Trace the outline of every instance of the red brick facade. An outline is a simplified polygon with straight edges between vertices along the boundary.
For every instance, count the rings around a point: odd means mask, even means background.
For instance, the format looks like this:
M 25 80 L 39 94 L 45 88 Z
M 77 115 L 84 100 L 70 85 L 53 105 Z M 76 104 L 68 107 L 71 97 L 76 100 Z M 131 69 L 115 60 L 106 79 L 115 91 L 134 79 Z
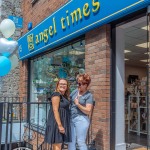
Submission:
M 58 9 L 65 4 L 68 0 L 58 0 L 60 1 L 54 0 L 38 0 L 33 6 L 31 2 L 33 0 L 23 0 L 22 2 L 22 6 L 24 22 L 24 26 L 23 33 L 26 33 L 27 31 L 27 26 L 29 22 L 32 22 L 33 23 L 33 27 L 34 27 L 42 21 L 47 17 L 49 16 Z
M 90 88 L 94 96 L 96 103 L 93 116 L 92 125 L 92 129 L 93 133 L 92 137 L 96 142 L 96 146 L 98 150 L 109 150 L 110 148 L 110 144 L 109 146 L 110 140 L 110 89 L 110 28 L 107 24 L 105 26 L 95 29 L 86 34 L 85 39 L 85 44 L 86 42 L 85 49 L 85 68 L 87 73 L 91 75 L 92 80 Z
M 27 98 L 27 88 L 28 84 L 27 86 L 28 80 L 28 72 L 27 67 L 28 69 L 27 62 L 28 61 L 24 61 L 20 62 L 19 66 L 20 64 L 20 76 L 19 91 L 19 97 L 25 98 L 23 97 Z
M 92 129 L 93 133 L 92 135 L 92 139 L 96 141 L 96 144 L 97 150 L 110 150 L 110 140 L 109 142 L 110 136 L 110 28 L 108 25 L 95 29 L 85 34 L 85 64 L 86 72 L 91 75 L 92 81 L 90 88 L 90 89 L 94 95 L 94 98 L 96 102 L 96 105 L 94 111 L 92 123 Z M 66 0 L 59 0 L 59 2 L 55 0 L 38 0 L 32 7 L 31 0 L 24 0 L 23 3 L 23 10 L 24 26 L 23 33 L 24 35 L 27 31 L 27 24 L 32 21 L 34 27 L 53 12 L 63 5 L 68 1 Z M 20 96 L 27 96 L 27 83 L 28 79 L 27 73 L 28 75 L 27 65 L 27 61 L 24 61 L 20 63 Z

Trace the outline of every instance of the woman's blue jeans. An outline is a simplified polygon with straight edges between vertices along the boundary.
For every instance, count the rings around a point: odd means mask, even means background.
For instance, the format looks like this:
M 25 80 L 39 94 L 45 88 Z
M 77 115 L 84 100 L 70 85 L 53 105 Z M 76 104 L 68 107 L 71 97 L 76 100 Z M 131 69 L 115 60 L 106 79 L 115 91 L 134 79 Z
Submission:
M 71 120 L 71 128 L 72 138 L 72 142 L 68 144 L 68 150 L 76 150 L 76 143 L 78 146 L 79 150 L 87 150 L 86 139 L 87 133 L 89 126 L 89 120 L 88 116 L 83 116 L 81 115 L 76 117 L 72 119 Z

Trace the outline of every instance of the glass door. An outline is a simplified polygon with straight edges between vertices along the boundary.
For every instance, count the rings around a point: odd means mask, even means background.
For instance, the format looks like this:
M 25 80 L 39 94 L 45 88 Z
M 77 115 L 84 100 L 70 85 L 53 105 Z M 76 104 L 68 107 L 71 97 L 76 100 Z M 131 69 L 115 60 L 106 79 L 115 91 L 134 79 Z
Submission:
M 150 64 L 149 60 L 150 55 L 149 44 L 149 32 L 148 23 L 149 21 L 146 16 L 134 20 L 126 23 L 116 27 L 116 92 L 116 145 L 117 149 L 128 150 L 150 150 L 150 91 L 150 86 L 148 86 L 150 83 Z M 121 133 L 121 130 L 126 132 Z M 121 90 L 123 92 L 117 92 Z M 121 145 L 123 147 L 118 147 Z

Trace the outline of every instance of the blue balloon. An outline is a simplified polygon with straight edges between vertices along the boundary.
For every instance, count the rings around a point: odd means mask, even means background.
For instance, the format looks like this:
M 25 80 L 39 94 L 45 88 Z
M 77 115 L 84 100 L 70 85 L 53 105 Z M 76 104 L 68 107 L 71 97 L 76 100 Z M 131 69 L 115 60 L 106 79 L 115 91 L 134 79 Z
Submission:
M 11 62 L 8 58 L 4 56 L 0 56 L 0 76 L 4 76 L 8 74 L 11 69 Z
M 9 57 L 10 55 L 10 53 L 9 52 L 5 52 L 1 54 L 3 55 L 1 56 Z

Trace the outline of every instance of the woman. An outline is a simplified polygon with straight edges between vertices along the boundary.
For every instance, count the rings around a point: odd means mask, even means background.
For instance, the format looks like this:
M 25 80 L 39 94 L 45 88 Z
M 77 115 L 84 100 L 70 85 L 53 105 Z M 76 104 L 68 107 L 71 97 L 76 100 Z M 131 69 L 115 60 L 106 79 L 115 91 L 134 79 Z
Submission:
M 71 105 L 70 110 L 71 108 L 71 125 L 72 137 L 72 141 L 68 146 L 68 150 L 76 150 L 76 142 L 80 150 L 87 150 L 86 139 L 87 133 L 89 126 L 89 120 L 88 116 L 93 106 L 93 98 L 92 94 L 88 91 L 88 87 L 91 81 L 91 79 L 89 75 L 87 74 L 81 74 L 83 75 L 78 75 L 77 79 L 78 83 L 78 89 L 74 90 L 71 94 L 70 97 Z
M 47 125 L 45 135 L 45 142 L 51 144 L 52 144 L 53 150 L 61 150 L 61 147 L 62 143 L 67 142 L 71 142 L 71 131 L 70 126 L 69 105 L 70 103 L 68 99 L 69 93 L 69 86 L 68 81 L 64 79 L 60 79 L 57 83 L 55 92 L 51 95 L 50 100 L 51 104 L 51 108 L 49 112 L 47 123 Z

